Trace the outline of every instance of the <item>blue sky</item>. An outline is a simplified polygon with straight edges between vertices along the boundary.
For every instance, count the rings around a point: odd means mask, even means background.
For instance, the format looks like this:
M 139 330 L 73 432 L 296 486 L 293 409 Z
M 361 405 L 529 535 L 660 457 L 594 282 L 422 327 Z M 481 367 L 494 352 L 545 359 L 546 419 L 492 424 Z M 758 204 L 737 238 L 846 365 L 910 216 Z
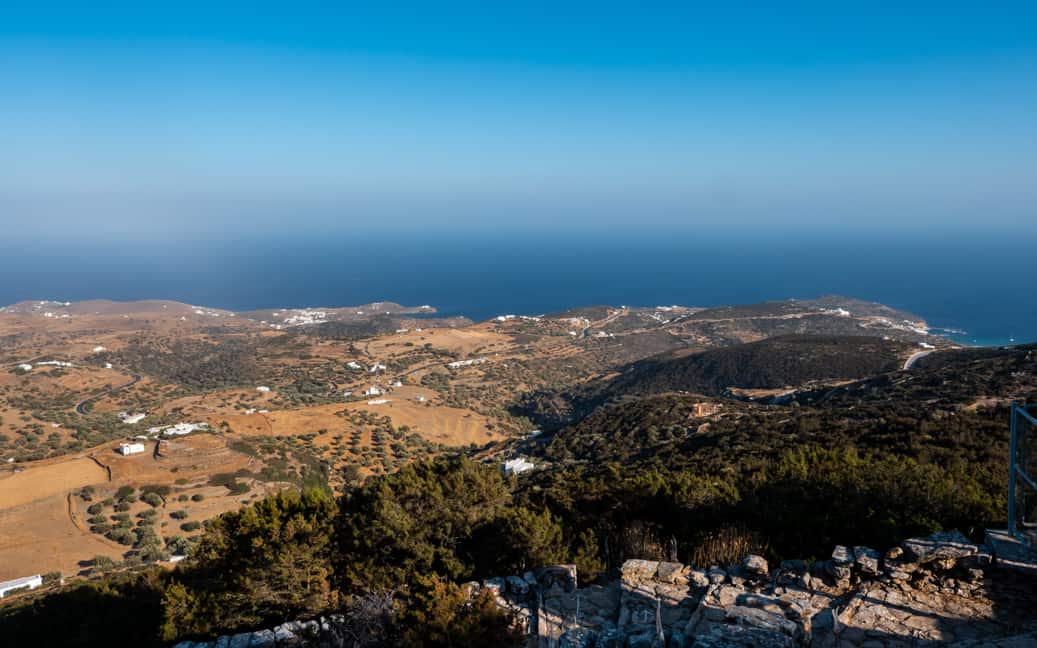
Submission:
M 309 2 L 259 3 L 23 3 L 7 1 L 0 10 L 0 219 L 10 236 L 213 234 L 245 227 L 262 232 L 380 228 L 573 228 L 674 227 L 1037 228 L 1037 7 L 1033 4 L 933 3 L 877 10 L 876 3 L 763 3 L 720 10 L 719 3 L 512 3 L 428 3 L 377 9 Z

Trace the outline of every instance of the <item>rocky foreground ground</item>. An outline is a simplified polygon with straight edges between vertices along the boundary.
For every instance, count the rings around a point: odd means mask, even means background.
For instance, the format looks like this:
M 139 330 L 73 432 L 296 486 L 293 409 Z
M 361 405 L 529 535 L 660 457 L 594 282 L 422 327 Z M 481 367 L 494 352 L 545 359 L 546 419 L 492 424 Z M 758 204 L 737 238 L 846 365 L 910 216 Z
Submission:
M 467 585 L 471 594 L 488 588 L 501 606 L 513 611 L 526 631 L 530 648 L 649 648 L 737 646 L 771 648 L 802 646 L 875 648 L 937 645 L 1017 647 L 1037 645 L 1037 576 L 998 568 L 985 545 L 975 545 L 955 531 L 909 540 L 883 554 L 870 548 L 837 546 L 827 561 L 786 561 L 773 570 L 761 556 L 750 555 L 739 565 L 696 570 L 678 563 L 630 560 L 623 564 L 620 579 L 578 588 L 575 567 L 563 565 Z M 278 648 L 285 646 L 353 647 L 337 614 L 315 620 L 288 623 L 273 629 L 224 637 L 212 642 L 184 642 L 176 648 Z

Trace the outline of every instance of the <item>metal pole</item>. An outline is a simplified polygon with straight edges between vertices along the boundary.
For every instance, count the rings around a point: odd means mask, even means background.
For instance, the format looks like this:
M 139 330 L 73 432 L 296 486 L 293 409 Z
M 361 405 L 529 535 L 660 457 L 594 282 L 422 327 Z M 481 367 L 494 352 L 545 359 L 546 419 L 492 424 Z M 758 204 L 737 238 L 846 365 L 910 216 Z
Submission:
M 1017 537 L 1016 524 L 1016 512 L 1015 508 L 1016 490 L 1016 462 L 1017 440 L 1017 418 L 1018 404 L 1013 402 L 1011 410 L 1009 464 L 1008 505 L 1008 532 L 1011 537 Z

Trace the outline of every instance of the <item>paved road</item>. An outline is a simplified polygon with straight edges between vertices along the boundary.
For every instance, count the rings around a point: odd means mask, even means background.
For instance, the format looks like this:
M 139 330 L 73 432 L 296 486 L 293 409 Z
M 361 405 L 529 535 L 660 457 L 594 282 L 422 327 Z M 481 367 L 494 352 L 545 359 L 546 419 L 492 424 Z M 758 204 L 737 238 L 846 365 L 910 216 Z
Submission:
M 98 399 L 115 392 L 131 387 L 141 380 L 141 375 L 134 374 L 130 382 L 120 386 L 112 388 L 103 392 L 94 395 L 76 404 L 75 409 L 76 413 L 80 415 L 86 415 L 87 413 L 86 406 L 91 402 Z
M 935 350 L 932 349 L 917 352 L 910 356 L 905 362 L 903 366 L 903 370 L 910 370 L 915 363 L 922 358 L 930 354 Z

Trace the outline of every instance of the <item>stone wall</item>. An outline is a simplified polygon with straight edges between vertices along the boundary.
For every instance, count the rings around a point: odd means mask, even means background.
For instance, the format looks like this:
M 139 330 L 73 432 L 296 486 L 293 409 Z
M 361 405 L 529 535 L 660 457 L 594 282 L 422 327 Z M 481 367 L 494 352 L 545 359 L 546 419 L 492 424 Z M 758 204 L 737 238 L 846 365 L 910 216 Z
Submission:
M 578 589 L 574 567 L 557 566 L 522 575 L 470 584 L 473 592 L 483 587 L 493 590 L 500 605 L 514 611 L 528 632 L 530 648 L 649 648 L 735 646 L 785 647 L 807 646 L 875 648 L 973 642 L 1017 635 L 1037 628 L 1037 579 L 992 568 L 989 552 L 954 531 L 909 540 L 883 554 L 867 547 L 836 547 L 829 559 L 815 562 L 786 561 L 773 570 L 761 556 L 747 556 L 741 565 L 696 570 L 678 563 L 630 560 L 623 565 L 619 579 Z M 1022 646 L 1036 635 L 1024 635 Z
M 985 546 L 973 544 L 956 531 L 911 539 L 883 554 L 867 547 L 835 547 L 829 559 L 814 562 L 786 561 L 773 569 L 761 556 L 749 555 L 740 565 L 694 569 L 678 563 L 630 560 L 623 564 L 619 578 L 579 588 L 575 566 L 548 566 L 525 574 L 467 583 L 469 595 L 489 589 L 499 605 L 513 612 L 528 636 L 527 648 L 704 648 L 735 647 L 784 648 L 811 646 L 830 648 L 876 648 L 936 645 L 1003 647 L 1037 646 L 1037 577 L 997 568 Z M 229 636 L 213 641 L 179 643 L 176 648 L 280 648 L 297 645 L 318 648 L 355 648 L 359 645 L 346 633 L 343 616 L 333 614 L 312 621 L 287 623 L 272 629 Z

